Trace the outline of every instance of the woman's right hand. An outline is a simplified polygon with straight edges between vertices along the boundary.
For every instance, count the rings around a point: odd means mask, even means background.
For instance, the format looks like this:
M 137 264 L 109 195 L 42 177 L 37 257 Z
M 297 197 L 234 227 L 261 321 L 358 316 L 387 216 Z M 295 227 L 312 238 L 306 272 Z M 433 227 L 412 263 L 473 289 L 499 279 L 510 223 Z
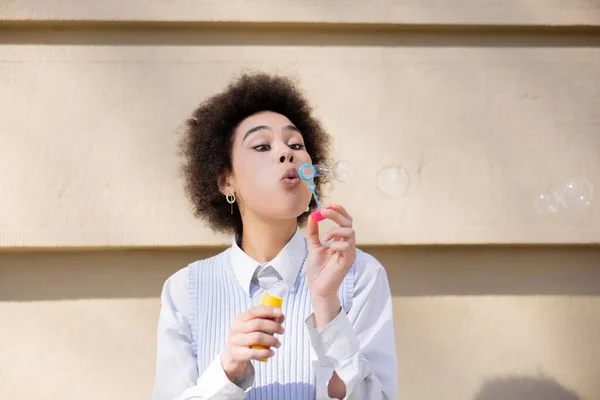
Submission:
M 245 372 L 250 360 L 264 360 L 272 357 L 274 353 L 271 347 L 278 348 L 280 344 L 279 340 L 272 335 L 275 334 L 283 334 L 284 330 L 282 326 L 284 319 L 280 309 L 267 306 L 257 306 L 248 310 L 234 319 L 231 330 L 228 337 L 223 351 L 221 355 L 221 362 L 224 370 L 230 381 L 234 382 L 240 378 Z M 251 349 L 255 345 L 263 346 L 267 349 Z

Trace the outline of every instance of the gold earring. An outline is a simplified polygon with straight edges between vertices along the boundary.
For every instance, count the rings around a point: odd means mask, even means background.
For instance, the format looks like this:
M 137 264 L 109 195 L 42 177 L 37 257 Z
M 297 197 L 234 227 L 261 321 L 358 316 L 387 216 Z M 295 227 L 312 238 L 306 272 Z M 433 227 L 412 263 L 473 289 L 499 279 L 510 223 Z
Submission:
M 226 200 L 231 206 L 231 214 L 233 214 L 233 205 L 235 202 L 236 201 L 235 194 L 227 194 L 226 196 Z

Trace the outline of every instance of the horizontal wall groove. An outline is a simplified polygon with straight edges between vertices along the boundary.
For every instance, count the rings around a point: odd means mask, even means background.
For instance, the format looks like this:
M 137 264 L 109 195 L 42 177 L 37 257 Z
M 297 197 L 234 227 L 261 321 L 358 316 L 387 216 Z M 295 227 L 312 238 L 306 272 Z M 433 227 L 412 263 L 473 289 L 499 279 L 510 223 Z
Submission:
M 291 23 L 177 22 L 97 21 L 0 21 L 0 44 L 94 44 L 103 45 L 120 44 L 143 45 L 149 44 L 180 45 L 258 45 L 339 46 L 343 47 L 362 46 L 396 46 L 400 47 L 425 46 L 445 47 L 450 46 L 477 47 L 481 46 L 524 47 L 600 47 L 600 26 L 537 26 L 439 25 L 323 23 Z

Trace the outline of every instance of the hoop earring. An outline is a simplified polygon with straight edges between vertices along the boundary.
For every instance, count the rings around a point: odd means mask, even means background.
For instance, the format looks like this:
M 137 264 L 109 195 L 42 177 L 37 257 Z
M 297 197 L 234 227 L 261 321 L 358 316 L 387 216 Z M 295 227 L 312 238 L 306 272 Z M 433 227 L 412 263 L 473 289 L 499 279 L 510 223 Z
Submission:
M 231 214 L 233 214 L 233 204 L 235 203 L 236 199 L 235 194 L 228 194 L 224 197 L 226 197 L 226 201 L 231 205 Z

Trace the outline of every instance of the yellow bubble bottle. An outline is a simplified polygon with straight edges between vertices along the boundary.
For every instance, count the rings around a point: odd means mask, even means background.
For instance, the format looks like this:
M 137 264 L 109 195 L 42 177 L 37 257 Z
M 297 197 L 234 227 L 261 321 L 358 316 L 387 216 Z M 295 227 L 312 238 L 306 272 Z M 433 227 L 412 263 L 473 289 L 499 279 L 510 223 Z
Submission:
M 271 288 L 266 291 L 262 296 L 260 305 L 272 307 L 282 309 L 283 301 L 283 297 L 285 293 L 286 289 L 286 285 L 280 281 Z M 268 349 L 267 347 L 259 345 L 254 345 L 250 347 L 253 349 Z M 266 362 L 269 360 L 266 359 L 258 361 Z

